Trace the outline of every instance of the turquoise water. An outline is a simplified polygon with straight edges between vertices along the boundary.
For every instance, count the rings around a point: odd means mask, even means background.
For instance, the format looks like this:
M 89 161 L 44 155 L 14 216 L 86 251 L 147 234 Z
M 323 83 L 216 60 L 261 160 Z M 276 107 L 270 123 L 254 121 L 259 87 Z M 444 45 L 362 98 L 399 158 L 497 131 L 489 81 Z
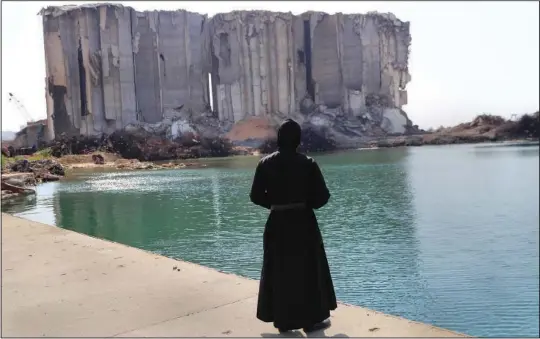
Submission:
M 354 151 L 316 156 L 332 194 L 331 202 L 317 213 L 323 235 L 338 298 L 343 301 L 476 336 L 506 337 L 539 336 L 539 146 L 493 147 L 464 145 L 431 147 Z M 7 212 L 88 234 L 254 278 L 259 278 L 262 255 L 262 232 L 267 212 L 249 203 L 248 193 L 257 158 L 242 157 L 209 161 L 206 169 L 89 174 L 85 179 L 39 185 L 37 196 L 1 209 Z

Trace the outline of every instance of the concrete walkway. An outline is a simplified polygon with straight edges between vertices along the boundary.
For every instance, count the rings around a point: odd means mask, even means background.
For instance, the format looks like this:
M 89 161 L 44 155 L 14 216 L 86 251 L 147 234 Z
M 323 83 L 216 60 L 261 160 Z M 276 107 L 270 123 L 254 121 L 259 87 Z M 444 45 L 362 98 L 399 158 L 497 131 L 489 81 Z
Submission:
M 101 240 L 66 230 L 2 214 L 2 337 L 24 336 L 29 337 L 83 337 L 142 337 L 257 336 L 274 337 L 280 336 L 272 325 L 258 321 L 255 317 L 258 282 L 186 262 L 182 262 L 111 242 Z M 450 331 L 357 307 L 340 304 L 332 316 L 332 327 L 322 332 L 314 333 L 309 336 L 348 337 L 367 337 L 376 336 L 455 337 L 460 335 Z M 304 332 L 298 331 L 289 336 L 306 336 Z

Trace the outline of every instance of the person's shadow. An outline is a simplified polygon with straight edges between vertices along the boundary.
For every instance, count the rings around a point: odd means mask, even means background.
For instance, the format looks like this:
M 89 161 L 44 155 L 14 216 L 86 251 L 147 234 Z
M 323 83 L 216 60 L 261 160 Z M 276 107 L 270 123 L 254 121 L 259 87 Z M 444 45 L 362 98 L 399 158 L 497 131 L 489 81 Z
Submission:
M 325 334 L 325 330 L 320 330 L 305 334 L 300 331 L 292 331 L 284 333 L 261 333 L 261 337 L 270 338 L 305 338 L 303 337 L 312 338 L 349 338 L 349 336 L 345 334 L 341 333 L 333 335 L 334 336 L 329 336 Z

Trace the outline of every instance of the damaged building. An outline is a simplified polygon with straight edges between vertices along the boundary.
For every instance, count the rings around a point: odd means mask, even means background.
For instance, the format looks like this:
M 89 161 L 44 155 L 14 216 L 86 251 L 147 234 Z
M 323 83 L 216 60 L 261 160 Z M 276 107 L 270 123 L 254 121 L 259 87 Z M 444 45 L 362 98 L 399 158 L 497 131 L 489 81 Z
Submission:
M 186 130 L 202 133 L 226 134 L 239 123 L 250 119 L 267 120 L 271 126 L 288 117 L 343 144 L 348 144 L 363 136 L 407 133 L 412 124 L 401 108 L 407 103 L 408 61 L 410 41 L 409 23 L 400 21 L 391 13 L 335 14 L 309 12 L 298 15 L 265 11 L 237 11 L 209 16 L 185 11 L 139 11 L 119 5 L 103 4 L 97 5 L 50 7 L 42 10 L 46 61 L 48 125 L 52 135 L 99 135 L 133 127 L 149 129 L 166 127 L 168 136 L 174 137 Z

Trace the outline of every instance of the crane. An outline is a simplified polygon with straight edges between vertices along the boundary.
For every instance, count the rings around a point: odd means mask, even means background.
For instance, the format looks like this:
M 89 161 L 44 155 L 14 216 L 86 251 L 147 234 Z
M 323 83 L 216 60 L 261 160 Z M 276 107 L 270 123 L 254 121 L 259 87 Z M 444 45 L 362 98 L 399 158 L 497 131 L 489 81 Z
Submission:
M 20 112 L 23 114 L 24 118 L 27 122 L 27 123 L 31 123 L 35 121 L 34 120 L 31 116 L 26 109 L 26 107 L 22 104 L 20 100 L 18 100 L 16 96 L 13 93 L 9 92 L 8 91 L 9 97 L 9 102 L 13 102 L 19 111 Z

